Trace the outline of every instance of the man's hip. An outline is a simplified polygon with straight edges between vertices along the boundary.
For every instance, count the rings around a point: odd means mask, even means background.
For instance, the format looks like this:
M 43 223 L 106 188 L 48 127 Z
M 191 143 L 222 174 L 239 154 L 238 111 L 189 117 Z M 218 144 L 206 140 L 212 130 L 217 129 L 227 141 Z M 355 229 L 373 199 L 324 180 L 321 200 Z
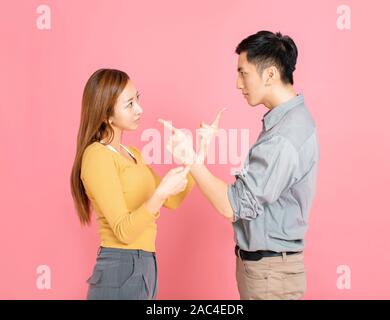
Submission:
M 304 257 L 303 252 L 294 253 L 290 252 L 286 253 L 279 253 L 267 251 L 251 252 L 246 252 L 236 247 L 235 251 L 236 255 L 236 277 L 241 300 L 257 300 L 280 299 L 285 300 L 300 299 L 304 294 L 306 290 L 306 274 L 304 266 Z

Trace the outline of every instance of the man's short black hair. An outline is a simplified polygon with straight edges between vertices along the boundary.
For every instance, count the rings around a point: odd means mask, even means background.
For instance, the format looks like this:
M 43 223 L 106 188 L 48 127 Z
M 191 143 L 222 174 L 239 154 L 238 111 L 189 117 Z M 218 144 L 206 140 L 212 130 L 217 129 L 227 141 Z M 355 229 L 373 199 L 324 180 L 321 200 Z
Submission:
M 293 84 L 293 72 L 294 72 L 298 54 L 297 48 L 294 42 L 289 36 L 285 35 L 284 36 L 279 32 L 275 33 L 268 31 L 260 31 L 255 34 L 251 35 L 240 42 L 235 51 L 238 54 L 245 52 L 247 53 L 247 58 L 248 62 L 254 63 L 257 67 L 260 74 L 265 68 L 275 65 L 278 69 L 280 73 L 282 82 L 286 84 Z

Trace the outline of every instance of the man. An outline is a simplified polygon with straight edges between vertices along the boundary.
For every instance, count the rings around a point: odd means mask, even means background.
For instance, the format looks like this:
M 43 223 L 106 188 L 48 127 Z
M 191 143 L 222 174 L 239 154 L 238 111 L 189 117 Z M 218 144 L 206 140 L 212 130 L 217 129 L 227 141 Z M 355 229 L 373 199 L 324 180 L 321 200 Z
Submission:
M 236 278 L 241 299 L 300 299 L 306 290 L 306 277 L 304 265 L 304 237 L 308 227 L 309 213 L 315 191 L 319 148 L 315 124 L 305 104 L 303 95 L 297 95 L 293 87 L 293 77 L 298 53 L 296 45 L 290 37 L 267 31 L 261 31 L 244 39 L 236 48 L 236 52 L 239 56 L 237 86 L 251 107 L 263 105 L 270 110 L 262 118 L 262 130 L 256 142 L 250 149 L 242 170 L 236 174 L 236 180 L 231 186 L 214 176 L 202 162 L 212 136 L 217 130 L 220 114 L 211 126 L 203 124 L 202 129 L 203 143 L 198 155 L 198 161 L 191 165 L 191 172 L 202 192 L 216 209 L 220 213 L 232 221 L 236 244 Z M 181 161 L 189 163 L 194 153 L 183 133 L 173 127 L 174 134 L 168 144 L 176 158 L 180 158 L 175 148 L 187 149 L 187 158 L 181 157 Z

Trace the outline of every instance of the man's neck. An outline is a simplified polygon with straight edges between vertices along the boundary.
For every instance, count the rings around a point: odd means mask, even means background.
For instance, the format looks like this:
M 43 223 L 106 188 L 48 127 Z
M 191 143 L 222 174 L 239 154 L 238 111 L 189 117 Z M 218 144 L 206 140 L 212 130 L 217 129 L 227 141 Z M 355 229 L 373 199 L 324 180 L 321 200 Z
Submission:
M 294 89 L 292 85 L 288 85 L 288 86 L 279 87 L 274 89 L 270 94 L 268 99 L 264 103 L 265 107 L 266 107 L 271 110 L 272 109 L 292 99 L 297 96 L 297 94 Z

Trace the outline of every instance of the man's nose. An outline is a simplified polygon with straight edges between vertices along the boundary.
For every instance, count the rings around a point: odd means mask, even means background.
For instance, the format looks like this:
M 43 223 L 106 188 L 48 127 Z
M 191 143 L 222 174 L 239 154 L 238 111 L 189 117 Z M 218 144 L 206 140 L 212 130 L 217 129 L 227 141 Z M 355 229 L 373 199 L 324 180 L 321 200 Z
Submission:
M 242 90 L 244 87 L 242 82 L 240 78 L 238 77 L 236 81 L 236 87 L 237 89 Z

